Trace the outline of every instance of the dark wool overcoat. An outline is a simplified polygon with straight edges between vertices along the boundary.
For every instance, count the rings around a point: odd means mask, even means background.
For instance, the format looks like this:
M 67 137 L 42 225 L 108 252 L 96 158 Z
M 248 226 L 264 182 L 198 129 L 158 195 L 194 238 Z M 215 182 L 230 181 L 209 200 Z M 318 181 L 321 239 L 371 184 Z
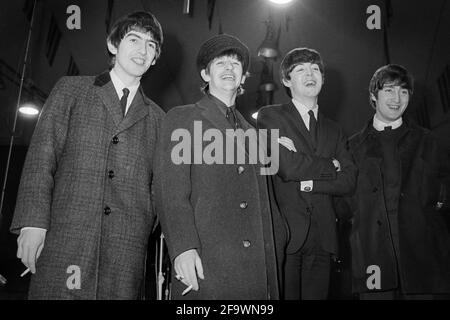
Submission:
M 40 227 L 48 230 L 43 251 L 36 264 L 37 272 L 32 276 L 29 294 L 29 299 L 137 299 L 143 281 L 145 257 L 148 240 L 155 218 L 152 208 L 151 191 L 153 152 L 157 139 L 159 123 L 165 113 L 139 89 L 125 117 L 122 116 L 119 99 L 107 71 L 106 72 L 97 77 L 64 77 L 56 84 L 44 106 L 30 145 L 23 170 L 11 231 L 18 233 L 22 227 Z M 80 288 L 76 288 L 76 275 L 81 279 Z
M 373 131 L 371 122 L 362 131 L 350 139 L 349 147 L 359 171 L 356 194 L 350 202 L 353 215 L 353 227 L 350 239 L 352 250 L 353 289 L 357 292 L 368 292 L 367 279 L 374 272 L 366 269 L 370 266 L 378 266 L 380 272 L 381 290 L 390 290 L 398 288 L 400 279 L 403 293 L 450 293 L 450 239 L 443 216 L 436 208 L 441 184 L 448 184 L 450 175 L 448 160 L 444 160 L 443 154 L 429 131 L 414 125 L 403 124 L 406 128 L 398 143 L 397 149 L 400 155 L 401 183 L 399 192 L 398 229 L 392 229 L 385 204 L 385 197 L 382 154 L 381 146 Z M 398 252 L 393 241 L 398 241 Z
M 223 139 L 223 148 L 225 148 L 226 129 L 232 128 L 219 107 L 206 96 L 196 104 L 177 107 L 168 112 L 161 126 L 161 138 L 158 143 L 155 173 L 155 190 L 157 202 L 157 211 L 167 243 L 170 257 L 172 261 L 180 254 L 190 249 L 196 249 L 201 257 L 205 279 L 199 281 L 200 291 L 192 291 L 185 296 L 181 296 L 181 292 L 186 288 L 184 284 L 174 279 L 172 273 L 172 298 L 180 299 L 279 299 L 279 290 L 277 275 L 277 256 L 281 260 L 283 256 L 283 247 L 286 241 L 286 229 L 277 210 L 271 211 L 266 177 L 260 174 L 260 166 L 255 164 L 239 164 L 233 159 L 234 164 L 206 164 L 204 154 L 200 149 L 204 150 L 215 138 L 210 137 L 198 143 L 193 140 L 195 135 L 194 122 L 201 123 L 200 139 L 211 129 L 218 129 Z M 180 142 L 180 129 L 188 132 L 192 140 L 189 150 L 185 150 L 194 162 L 194 157 L 199 157 L 202 164 L 174 164 L 172 153 L 179 155 L 180 151 L 173 151 Z M 244 130 L 251 128 L 239 112 L 236 112 Z M 245 152 L 242 145 L 238 144 L 238 149 Z

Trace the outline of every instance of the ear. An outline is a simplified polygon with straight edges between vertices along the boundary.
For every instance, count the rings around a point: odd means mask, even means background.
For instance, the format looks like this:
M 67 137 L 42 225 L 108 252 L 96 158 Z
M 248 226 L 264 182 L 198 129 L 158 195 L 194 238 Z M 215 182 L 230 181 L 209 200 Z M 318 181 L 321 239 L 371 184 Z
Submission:
M 107 46 L 110 53 L 114 55 L 116 55 L 118 50 L 108 39 L 107 44 Z
M 282 82 L 284 85 L 284 86 L 289 87 L 291 87 L 292 86 L 291 81 L 284 78 L 283 77 Z
M 373 93 L 370 93 L 370 99 L 375 102 L 377 101 L 377 100 Z
M 209 83 L 211 79 L 211 77 L 206 73 L 206 69 L 202 69 L 200 73 L 202 78 L 204 81 Z

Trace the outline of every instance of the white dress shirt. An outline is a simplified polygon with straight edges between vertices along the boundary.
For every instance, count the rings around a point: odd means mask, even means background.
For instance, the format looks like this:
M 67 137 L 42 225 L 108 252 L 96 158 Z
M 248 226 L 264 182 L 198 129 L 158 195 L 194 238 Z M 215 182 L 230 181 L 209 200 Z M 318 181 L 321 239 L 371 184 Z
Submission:
M 123 94 L 123 89 L 125 88 L 129 89 L 129 94 L 127 98 L 127 102 L 126 106 L 125 115 L 126 115 L 139 87 L 140 83 L 137 84 L 137 85 L 126 87 L 113 69 L 110 72 L 110 74 L 111 80 L 117 93 L 119 100 L 122 98 Z
M 318 105 L 314 106 L 312 109 L 309 108 L 305 105 L 299 102 L 294 99 L 291 100 L 299 113 L 305 125 L 309 132 L 309 127 L 310 115 L 307 113 L 311 110 L 313 111 L 316 120 L 317 122 L 318 116 Z M 313 189 L 313 180 L 310 180 L 306 181 L 301 181 L 300 184 L 300 190 L 304 192 L 311 192 Z

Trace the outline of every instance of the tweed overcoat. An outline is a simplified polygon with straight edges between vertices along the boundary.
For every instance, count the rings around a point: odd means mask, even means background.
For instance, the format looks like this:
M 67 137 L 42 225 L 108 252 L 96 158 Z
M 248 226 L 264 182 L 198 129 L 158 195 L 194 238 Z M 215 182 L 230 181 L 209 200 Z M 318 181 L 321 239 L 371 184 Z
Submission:
M 143 281 L 145 257 L 148 239 L 155 219 L 151 197 L 152 165 L 159 125 L 164 112 L 139 89 L 125 117 L 122 116 L 119 99 L 110 78 L 109 72 L 97 76 L 64 77 L 56 84 L 44 106 L 30 145 L 23 170 L 11 231 L 18 233 L 22 227 L 40 227 L 48 230 L 43 251 L 36 265 L 36 274 L 32 276 L 29 293 L 29 299 L 137 299 Z M 76 279 L 77 273 L 81 281 L 78 289 Z
M 441 184 L 448 185 L 450 176 L 449 164 L 437 144 L 430 131 L 412 124 L 404 123 L 406 130 L 399 140 L 397 148 L 400 156 L 401 182 L 399 193 L 398 230 L 392 229 L 385 204 L 385 193 L 383 179 L 383 166 L 381 145 L 375 136 L 371 121 L 363 130 L 350 139 L 349 147 L 359 171 L 356 194 L 348 202 L 353 221 L 351 237 L 353 285 L 354 292 L 368 292 L 367 279 L 374 271 L 367 271 L 368 266 L 378 266 L 380 271 L 381 290 L 390 290 L 398 288 L 400 279 L 402 292 L 411 294 L 418 293 L 425 294 L 450 292 L 450 237 L 443 216 L 436 208 Z M 393 242 L 398 241 L 397 246 Z
M 193 148 L 206 148 L 214 138 L 198 143 L 194 141 L 194 121 L 203 126 L 199 139 L 211 129 L 218 129 L 224 138 L 223 147 L 225 148 L 225 130 L 232 128 L 225 116 L 209 97 L 206 96 L 196 104 L 177 107 L 170 110 L 161 124 L 161 138 L 158 143 L 155 173 L 155 190 L 157 202 L 157 211 L 167 243 L 170 257 L 172 261 L 180 254 L 187 250 L 195 248 L 199 253 L 203 265 L 205 280 L 199 280 L 200 291 L 192 291 L 184 297 L 180 293 L 185 289 L 185 285 L 174 279 L 172 274 L 172 295 L 174 299 L 279 299 L 279 292 L 277 274 L 277 252 L 280 260 L 283 256 L 283 247 L 286 241 L 286 230 L 278 211 L 271 211 L 266 177 L 260 174 L 260 165 L 246 163 L 242 164 L 206 164 L 202 158 L 200 164 L 175 164 L 171 158 L 172 150 L 179 142 L 179 136 L 175 133 L 178 128 L 190 133 L 192 140 L 190 156 L 193 163 L 195 155 L 202 157 L 203 152 L 194 152 Z M 236 112 L 244 130 L 251 128 L 239 112 Z

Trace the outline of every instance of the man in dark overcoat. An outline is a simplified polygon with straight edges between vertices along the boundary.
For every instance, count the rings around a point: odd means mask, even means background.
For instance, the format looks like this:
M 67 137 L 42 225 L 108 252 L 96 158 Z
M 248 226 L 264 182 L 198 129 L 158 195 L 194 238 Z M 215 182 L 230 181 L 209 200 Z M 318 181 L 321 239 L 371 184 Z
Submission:
M 450 293 L 450 236 L 439 208 L 439 191 L 443 185 L 448 187 L 450 175 L 449 164 L 430 131 L 408 122 L 402 118 L 413 92 L 413 79 L 406 69 L 398 65 L 386 65 L 376 71 L 369 84 L 370 103 L 375 110 L 375 115 L 364 128 L 350 139 L 349 147 L 359 171 L 356 193 L 347 203 L 347 207 L 352 214 L 352 230 L 350 238 L 352 253 L 353 290 L 363 299 L 389 299 L 430 298 L 434 294 Z
M 278 299 L 279 295 L 277 276 L 277 251 L 282 258 L 283 246 L 286 240 L 285 227 L 278 213 L 271 210 L 265 175 L 261 175 L 260 165 L 248 162 L 249 150 L 242 141 L 233 144 L 234 156 L 225 151 L 226 147 L 225 139 L 238 131 L 254 130 L 235 107 L 235 100 L 245 80 L 245 75 L 249 67 L 249 50 L 238 38 L 224 34 L 211 38 L 201 45 L 197 59 L 197 67 L 206 85 L 204 97 L 198 103 L 173 108 L 167 114 L 161 125 L 161 137 L 158 143 L 155 176 L 157 211 L 173 265 L 172 297 L 176 299 Z M 245 156 L 245 161 L 241 163 L 234 157 L 239 153 Z M 216 147 L 214 153 L 210 149 L 213 141 Z M 180 151 L 180 143 L 188 146 Z
M 17 255 L 32 272 L 29 299 L 137 299 L 139 295 L 144 276 L 144 268 L 147 243 L 155 218 L 152 208 L 151 189 L 153 156 L 163 111 L 145 95 L 140 84 L 141 77 L 156 61 L 160 53 L 163 38 L 161 26 L 155 17 L 149 12 L 135 12 L 120 19 L 112 28 L 107 40 L 108 49 L 113 57 L 113 69 L 98 76 L 64 77 L 58 81 L 46 102 L 31 141 L 23 170 L 11 231 L 19 234 Z
M 296 48 L 286 54 L 280 65 L 281 80 L 291 100 L 288 104 L 263 107 L 258 113 L 257 128 L 278 129 L 280 137 L 279 168 L 277 175 L 273 177 L 275 196 L 281 212 L 286 218 L 289 228 L 290 239 L 286 249 L 286 259 L 284 269 L 284 298 L 289 300 L 308 299 L 327 299 L 332 258 L 337 255 L 337 243 L 336 218 L 331 196 L 345 194 L 353 190 L 356 179 L 356 169 L 346 148 L 346 138 L 338 124 L 325 116 L 319 111 L 318 100 L 324 78 L 324 66 L 320 54 L 315 50 L 307 48 Z

